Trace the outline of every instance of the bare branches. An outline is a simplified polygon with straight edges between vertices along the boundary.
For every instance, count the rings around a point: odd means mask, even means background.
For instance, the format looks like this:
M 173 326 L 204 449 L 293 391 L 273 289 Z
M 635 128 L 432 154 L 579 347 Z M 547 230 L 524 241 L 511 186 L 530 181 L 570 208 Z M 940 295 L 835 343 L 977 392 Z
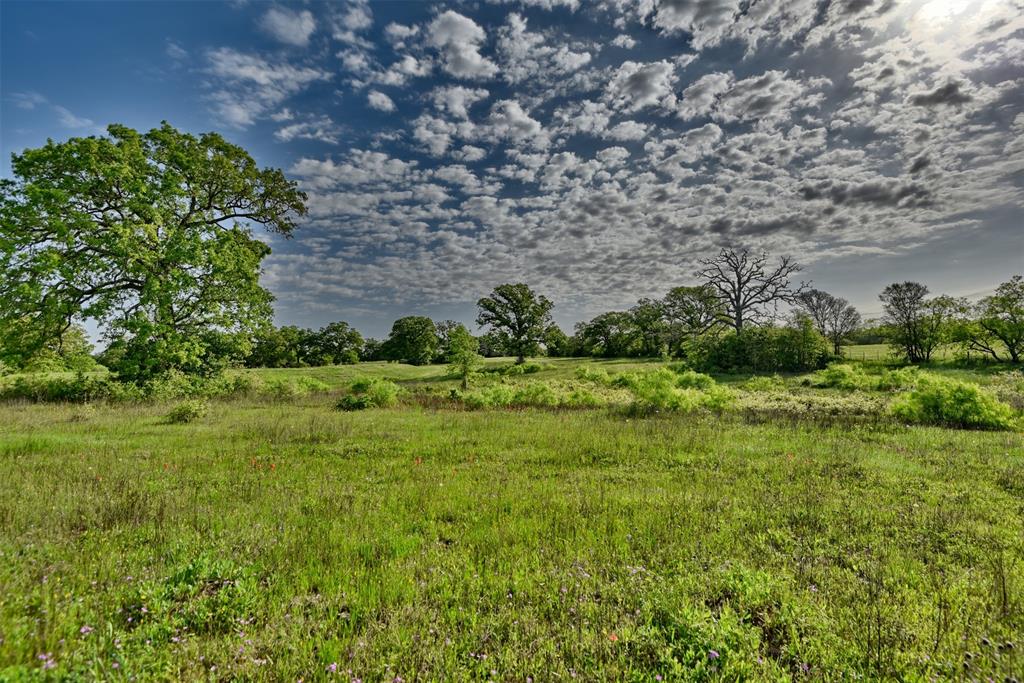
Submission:
M 807 286 L 803 283 L 794 289 L 790 279 L 802 268 L 789 257 L 782 257 L 774 268 L 769 265 L 767 252 L 751 255 L 746 249 L 740 250 L 723 248 L 717 257 L 699 261 L 702 267 L 697 276 L 718 295 L 724 306 L 723 321 L 740 333 L 747 322 L 758 322 L 771 318 L 774 312 L 766 309 L 779 303 L 793 303 L 795 299 Z

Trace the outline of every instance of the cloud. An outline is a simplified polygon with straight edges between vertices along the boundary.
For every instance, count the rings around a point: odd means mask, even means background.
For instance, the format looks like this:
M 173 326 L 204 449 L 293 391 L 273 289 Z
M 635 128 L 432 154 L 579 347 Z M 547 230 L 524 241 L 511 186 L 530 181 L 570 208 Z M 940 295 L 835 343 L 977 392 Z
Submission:
M 684 120 L 709 116 L 716 106 L 719 97 L 731 88 L 734 80 L 731 72 L 722 73 L 714 72 L 703 76 L 688 86 L 682 93 L 683 97 L 679 107 L 678 114 Z
M 486 37 L 484 30 L 472 20 L 449 9 L 436 17 L 430 24 L 427 31 L 427 43 L 441 52 L 444 70 L 457 78 L 480 79 L 493 77 L 498 69 L 495 64 L 480 54 L 480 49 Z
M 295 11 L 282 7 L 274 6 L 267 10 L 260 19 L 260 28 L 280 42 L 297 47 L 308 47 L 311 35 L 316 31 L 316 22 L 310 10 Z
M 510 83 L 516 84 L 529 80 L 539 84 L 543 84 L 577 70 L 591 61 L 591 56 L 588 52 L 571 50 L 566 44 L 556 47 L 548 43 L 545 34 L 527 31 L 527 20 L 517 13 L 510 13 L 506 19 L 506 24 L 499 29 L 496 50 L 501 66 L 502 77 Z
M 656 9 L 652 23 L 669 35 L 684 31 L 691 34 L 691 45 L 698 50 L 718 44 L 726 34 L 739 8 L 739 0 L 661 0 Z
M 38 106 L 48 103 L 47 98 L 35 91 L 22 92 L 12 93 L 10 98 L 18 108 L 26 110 L 33 110 Z
M 206 71 L 220 81 L 217 87 L 210 95 L 215 114 L 228 125 L 243 127 L 250 125 L 292 96 L 304 90 L 312 83 L 330 79 L 330 74 L 326 71 L 311 67 L 293 65 L 285 62 L 271 63 L 258 56 L 238 52 L 230 48 L 218 48 L 207 53 L 208 66 Z
M 390 97 L 385 94 L 375 90 L 370 92 L 367 97 L 368 105 L 372 108 L 384 112 L 393 112 L 396 110 L 396 106 Z
M 61 124 L 66 127 L 76 129 L 92 127 L 94 124 L 92 120 L 87 118 L 79 117 L 63 106 L 54 105 L 53 109 L 56 113 Z
M 175 42 L 167 39 L 165 49 L 165 54 L 173 60 L 178 61 L 182 61 L 188 58 L 189 54 L 185 49 Z
M 329 116 L 320 116 L 307 121 L 295 123 L 281 128 L 274 133 L 275 138 L 281 142 L 289 142 L 296 139 L 314 140 L 334 145 L 339 143 L 340 128 Z
M 950 82 L 930 92 L 920 93 L 910 96 L 910 102 L 915 105 L 922 106 L 955 105 L 970 102 L 972 98 L 968 93 L 961 92 L 961 82 Z
M 608 87 L 607 96 L 613 106 L 630 111 L 635 111 L 651 106 L 658 106 L 668 109 L 674 108 L 676 103 L 674 88 L 676 80 L 674 64 L 666 60 L 644 64 L 632 61 L 626 61 L 619 68 Z
M 332 36 L 335 40 L 348 44 L 368 49 L 373 47 L 372 43 L 361 37 L 359 33 L 371 28 L 373 24 L 373 15 L 368 3 L 361 0 L 349 3 L 341 14 L 334 15 L 331 22 L 333 27 Z
M 432 93 L 434 105 L 439 111 L 449 113 L 458 118 L 469 119 L 469 108 L 475 103 L 488 97 L 489 93 L 486 89 L 478 88 L 469 88 L 461 86 L 448 86 L 435 89 Z
M 502 100 L 496 102 L 492 107 L 488 118 L 489 130 L 492 137 L 507 140 L 515 145 L 525 143 L 538 148 L 547 147 L 549 140 L 540 122 L 529 115 L 516 100 Z
M 626 49 L 632 49 L 637 45 L 637 41 L 627 34 L 620 34 L 610 42 L 614 46 Z

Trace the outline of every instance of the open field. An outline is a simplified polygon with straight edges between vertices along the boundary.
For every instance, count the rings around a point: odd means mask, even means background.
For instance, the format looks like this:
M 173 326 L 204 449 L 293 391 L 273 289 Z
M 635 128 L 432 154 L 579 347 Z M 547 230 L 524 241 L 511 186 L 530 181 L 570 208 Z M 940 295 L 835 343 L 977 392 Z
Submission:
M 438 402 L 406 400 L 395 408 L 342 412 L 333 408 L 343 387 L 356 376 L 380 376 L 441 396 L 457 384 L 443 368 L 378 363 L 330 368 L 242 371 L 266 379 L 316 377 L 330 390 L 292 398 L 249 396 L 211 401 L 209 415 L 188 424 L 167 424 L 168 403 L 74 405 L 9 403 L 0 410 L 0 680 L 74 679 L 139 680 L 714 680 L 1008 678 L 1024 670 L 1024 434 L 904 426 L 885 415 L 805 417 L 743 411 L 636 418 L 614 408 L 468 410 Z M 581 360 L 548 360 L 532 378 L 570 383 Z M 658 366 L 640 361 L 584 361 L 617 372 Z M 840 396 L 787 378 L 786 393 Z M 988 384 L 987 374 L 948 369 L 949 375 Z M 723 377 L 741 392 L 747 377 Z

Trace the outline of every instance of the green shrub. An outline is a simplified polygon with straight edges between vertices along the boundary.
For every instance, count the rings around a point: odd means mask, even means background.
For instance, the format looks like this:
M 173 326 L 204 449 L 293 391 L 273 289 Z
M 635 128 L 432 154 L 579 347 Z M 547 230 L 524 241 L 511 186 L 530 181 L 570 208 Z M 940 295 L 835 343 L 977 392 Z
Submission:
M 593 367 L 589 365 L 581 365 L 576 368 L 575 373 L 576 378 L 582 380 L 607 385 L 610 381 L 609 373 L 603 367 Z
M 785 380 L 777 374 L 768 376 L 762 375 L 753 377 L 744 382 L 742 386 L 744 390 L 755 392 L 777 391 L 785 389 Z
M 681 378 L 669 370 L 662 368 L 651 372 L 626 374 L 615 377 L 634 394 L 633 411 L 642 413 L 659 411 L 690 412 L 700 409 L 720 411 L 727 407 L 734 399 L 733 393 L 726 388 L 716 384 L 712 378 L 697 373 Z M 700 385 L 699 389 L 691 385 Z
M 175 406 L 166 417 L 168 423 L 175 424 L 183 424 L 192 422 L 202 418 L 208 413 L 209 407 L 205 400 L 199 399 L 190 399 L 182 402 Z
M 545 368 L 541 364 L 534 362 L 527 362 L 520 364 L 514 364 L 506 367 L 502 370 L 502 374 L 506 376 L 514 376 L 537 373 Z
M 699 373 L 689 369 L 686 369 L 678 373 L 676 380 L 676 386 L 683 388 L 692 388 L 704 390 L 709 389 L 717 384 L 715 380 L 707 374 Z
M 561 405 L 574 408 L 590 408 L 602 406 L 604 402 L 602 399 L 589 390 L 581 387 L 573 390 L 561 400 Z
M 832 364 L 826 368 L 818 371 L 805 380 L 806 385 L 822 388 L 837 388 L 845 391 L 866 390 L 877 387 L 877 379 L 866 374 L 861 368 L 846 364 Z
M 0 389 L 0 399 L 9 400 L 27 400 L 37 402 L 56 402 L 81 403 L 108 398 L 115 392 L 117 383 L 106 376 L 97 377 L 78 373 L 73 375 L 42 373 L 17 375 Z
M 985 429 L 1013 429 L 1016 422 L 1013 409 L 990 394 L 977 385 L 933 376 L 927 375 L 921 377 L 917 388 L 894 401 L 891 409 L 894 415 L 910 422 L 958 427 Z
M 398 403 L 398 398 L 401 390 L 399 386 L 393 382 L 384 379 L 363 377 L 355 379 L 349 386 L 349 393 L 343 396 L 336 405 L 338 409 L 346 411 L 360 410 L 375 407 L 379 408 L 392 407 Z
M 699 359 L 702 367 L 731 372 L 743 371 L 762 372 L 801 372 L 824 368 L 831 357 L 828 342 L 811 328 L 804 326 L 798 328 L 750 327 L 739 334 L 731 333 L 718 337 L 708 337 L 700 341 L 700 350 L 694 354 L 694 359 Z
M 887 370 L 878 378 L 876 388 L 882 391 L 899 391 L 913 388 L 917 386 L 922 376 L 918 368 L 914 366 L 909 366 L 893 370 Z

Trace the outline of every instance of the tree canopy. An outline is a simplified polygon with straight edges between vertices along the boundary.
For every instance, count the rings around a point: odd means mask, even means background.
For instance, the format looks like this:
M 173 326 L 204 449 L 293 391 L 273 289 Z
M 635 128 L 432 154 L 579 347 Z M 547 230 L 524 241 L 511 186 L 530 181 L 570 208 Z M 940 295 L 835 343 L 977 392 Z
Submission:
M 518 364 L 524 362 L 526 356 L 535 353 L 544 337 L 546 329 L 552 323 L 550 312 L 553 307 L 552 302 L 542 295 L 537 295 L 524 283 L 498 285 L 489 296 L 478 300 L 479 313 L 476 324 L 490 326 L 497 334 L 506 348 L 516 355 Z
M 120 340 L 120 373 L 127 378 L 144 378 L 174 368 L 197 372 L 216 364 L 217 357 L 246 342 L 249 332 L 269 320 L 272 295 L 259 284 L 260 265 L 271 249 L 252 235 L 249 225 L 260 224 L 273 233 L 290 237 L 297 217 L 306 214 L 305 195 L 277 169 L 261 169 L 246 151 L 212 132 L 196 137 L 165 124 L 144 134 L 122 125 L 111 125 L 105 137 L 72 138 L 12 155 L 12 178 L 0 182 L 0 323 L 6 331 L 3 341 L 7 353 L 32 355 L 80 320 L 95 319 L 108 339 Z

